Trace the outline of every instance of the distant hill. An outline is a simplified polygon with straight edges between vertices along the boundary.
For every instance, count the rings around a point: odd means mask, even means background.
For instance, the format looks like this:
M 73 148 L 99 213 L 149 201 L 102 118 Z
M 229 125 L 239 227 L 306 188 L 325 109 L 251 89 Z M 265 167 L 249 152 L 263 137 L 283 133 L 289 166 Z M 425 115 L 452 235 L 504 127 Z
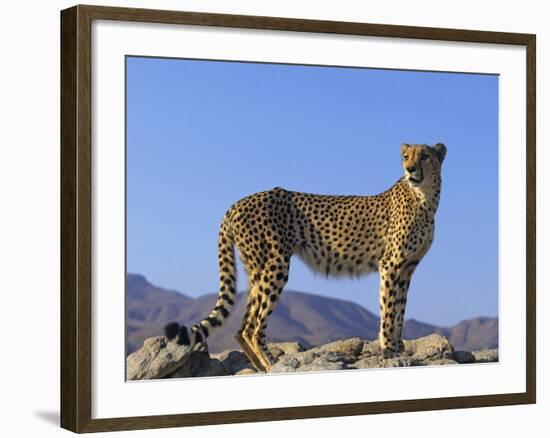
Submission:
M 491 349 L 498 348 L 498 318 L 479 317 L 462 321 L 450 327 L 440 327 L 420 322 L 413 319 L 406 320 L 404 326 L 404 337 L 407 339 L 414 339 L 434 333 L 440 334 L 448 338 L 451 344 L 458 350 L 474 351 L 481 349 Z
M 285 290 L 275 310 L 269 319 L 268 342 L 298 341 L 305 347 L 311 347 L 342 339 L 357 337 L 364 339 L 377 339 L 379 324 L 378 317 L 358 304 L 349 301 L 295 291 Z M 127 355 L 139 348 L 146 338 L 162 334 L 162 327 L 168 322 L 177 321 L 188 326 L 197 322 L 208 314 L 216 301 L 217 293 L 204 295 L 197 298 L 191 298 L 175 291 L 163 289 L 150 284 L 142 275 L 128 274 L 126 284 L 127 299 L 126 304 L 127 313 L 126 324 L 127 334 L 126 343 Z M 473 350 L 498 347 L 498 320 L 494 318 L 477 318 L 463 321 L 451 327 L 438 327 L 411 319 L 405 321 L 404 334 L 405 339 L 413 339 L 435 333 L 448 337 L 452 345 L 457 349 Z M 232 310 L 232 314 L 223 329 L 208 339 L 209 350 L 213 352 L 239 348 L 234 336 L 238 329 L 245 311 L 246 299 L 245 294 L 240 293 Z

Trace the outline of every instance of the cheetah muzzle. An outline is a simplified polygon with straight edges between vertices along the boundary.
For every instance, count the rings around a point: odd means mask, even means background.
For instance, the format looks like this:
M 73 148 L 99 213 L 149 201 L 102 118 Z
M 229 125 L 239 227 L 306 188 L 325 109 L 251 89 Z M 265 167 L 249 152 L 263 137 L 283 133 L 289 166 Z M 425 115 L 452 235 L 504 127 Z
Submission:
M 380 318 L 379 341 L 384 357 L 389 358 L 403 351 L 402 332 L 408 289 L 415 269 L 432 244 L 434 233 L 434 217 L 439 203 L 441 184 L 441 167 L 446 154 L 446 147 L 440 143 L 432 147 L 424 144 L 402 144 L 401 153 L 404 176 L 386 191 L 374 196 L 336 196 L 294 192 L 279 188 L 250 195 L 238 201 L 228 209 L 222 221 L 218 237 L 218 254 L 220 289 L 216 304 L 206 318 L 189 328 L 176 323 L 169 323 L 164 330 L 168 339 L 196 349 L 207 350 L 206 339 L 225 323 L 236 300 L 236 270 L 235 247 L 237 247 L 248 278 L 247 308 L 236 338 L 246 355 L 259 371 L 269 371 L 274 361 L 265 341 L 268 320 L 288 280 L 291 257 L 297 255 L 312 269 L 328 276 L 359 276 L 377 271 L 380 275 Z

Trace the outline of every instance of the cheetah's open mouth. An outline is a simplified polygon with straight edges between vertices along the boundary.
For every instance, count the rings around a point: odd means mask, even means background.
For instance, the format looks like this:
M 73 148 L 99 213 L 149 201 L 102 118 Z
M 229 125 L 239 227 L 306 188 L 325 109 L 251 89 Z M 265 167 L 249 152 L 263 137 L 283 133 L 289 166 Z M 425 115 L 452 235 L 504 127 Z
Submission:
M 423 178 L 417 179 L 412 176 L 409 175 L 408 180 L 413 183 L 416 184 L 420 184 L 423 180 Z

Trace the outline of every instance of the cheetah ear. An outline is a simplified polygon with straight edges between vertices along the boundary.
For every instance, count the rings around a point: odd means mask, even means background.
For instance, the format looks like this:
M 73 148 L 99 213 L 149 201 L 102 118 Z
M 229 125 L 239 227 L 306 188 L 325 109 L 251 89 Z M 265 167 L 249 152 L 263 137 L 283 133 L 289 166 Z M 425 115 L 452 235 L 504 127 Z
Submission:
M 410 146 L 409 144 L 405 143 L 404 142 L 401 146 L 401 151 L 400 149 L 401 155 L 404 155 L 407 150 Z
M 445 158 L 447 150 L 445 145 L 442 143 L 437 143 L 434 147 L 435 150 L 438 158 L 440 162 L 443 162 L 444 158 Z

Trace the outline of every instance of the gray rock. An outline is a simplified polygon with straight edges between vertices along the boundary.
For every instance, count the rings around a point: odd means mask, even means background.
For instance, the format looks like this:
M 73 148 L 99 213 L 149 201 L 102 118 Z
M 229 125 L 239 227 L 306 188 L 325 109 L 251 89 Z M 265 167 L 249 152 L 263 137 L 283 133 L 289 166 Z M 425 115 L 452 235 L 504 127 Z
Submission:
M 427 365 L 456 365 L 460 363 L 456 361 L 451 359 L 437 359 L 427 363 Z
M 320 355 L 333 353 L 338 355 L 342 358 L 347 361 L 351 361 L 361 355 L 364 347 L 365 342 L 359 338 L 351 338 L 345 340 L 337 341 L 315 348 L 312 350 L 319 352 Z
M 498 349 L 485 349 L 483 350 L 475 351 L 472 353 L 475 357 L 475 361 L 479 363 L 490 362 L 498 362 L 499 358 Z
M 318 350 L 312 349 L 299 354 L 296 354 L 292 356 L 289 356 L 289 358 L 295 358 L 299 360 L 299 366 L 302 365 L 306 365 L 311 364 L 318 356 L 319 358 L 319 354 Z
M 296 372 L 297 370 L 302 364 L 298 358 L 293 355 L 284 355 L 272 366 L 271 371 L 273 373 L 287 373 Z
M 240 371 L 244 369 L 252 369 L 254 368 L 244 353 L 244 352 L 236 350 L 228 350 L 217 354 L 211 355 L 212 358 L 219 360 L 222 364 L 228 375 L 236 374 Z
M 271 343 L 267 345 L 269 350 L 276 360 L 283 355 L 291 354 L 300 352 L 304 351 L 304 347 L 297 342 L 284 342 L 280 343 Z
M 407 367 L 412 366 L 425 365 L 426 363 L 419 360 L 413 357 L 406 355 L 401 355 L 392 358 L 384 359 L 380 360 L 381 367 L 387 368 L 388 367 Z
M 223 352 L 211 355 L 212 358 L 217 359 L 222 363 L 228 375 L 239 374 L 248 374 L 257 372 L 254 367 L 243 352 L 239 350 L 227 350 Z M 285 342 L 283 343 L 272 343 L 268 344 L 268 348 L 276 360 L 285 355 L 288 355 L 300 352 L 304 349 L 302 345 L 296 342 Z
M 190 357 L 190 348 L 187 346 L 181 346 L 174 342 L 168 342 L 167 338 L 163 337 L 153 337 L 145 340 L 142 348 L 127 356 L 126 376 L 128 380 L 160 379 L 174 372 L 179 368 L 183 366 Z
M 362 358 L 369 357 L 377 357 L 381 354 L 381 350 L 380 345 L 378 340 L 374 340 L 376 341 L 364 342 L 363 347 L 361 354 L 360 354 Z
M 398 355 L 392 358 L 384 359 L 381 352 L 379 341 L 364 342 L 363 348 L 359 359 L 350 366 L 354 368 L 375 368 L 392 367 L 415 366 L 434 364 L 434 361 L 445 360 L 452 360 L 453 347 L 445 337 L 434 334 L 418 339 L 404 341 L 404 351 Z
M 349 367 L 362 369 L 369 368 L 378 368 L 401 367 L 407 367 L 412 366 L 425 365 L 425 363 L 405 354 L 404 354 L 391 358 L 385 359 L 380 356 L 371 356 L 365 357 L 354 363 Z
M 345 369 L 346 365 L 342 359 L 343 356 L 333 351 L 322 352 L 318 351 L 307 351 L 307 352 L 291 354 L 282 356 L 273 366 L 270 373 L 287 373 L 311 371 L 321 371 Z
M 457 363 L 452 358 L 453 348 L 446 337 L 434 334 L 429 336 L 413 340 L 404 340 L 404 351 L 398 355 L 392 358 L 384 359 L 381 352 L 379 341 L 365 342 L 359 359 L 349 366 L 353 368 L 374 368 L 401 367 L 444 364 Z
M 189 359 L 179 368 L 172 374 L 166 377 L 176 378 L 191 377 L 202 377 L 221 376 L 229 374 L 222 363 L 219 359 L 211 358 L 207 352 L 193 351 L 191 354 Z
M 408 354 L 412 355 L 415 360 L 423 362 L 440 359 L 449 359 L 453 360 L 453 354 L 454 350 L 448 339 L 445 337 L 437 334 L 433 334 L 428 336 L 408 341 L 404 341 L 405 346 L 405 350 Z
M 275 374 L 282 373 L 295 373 L 297 370 L 297 368 L 287 364 L 278 362 L 279 363 L 274 364 L 272 367 L 270 372 Z
M 357 361 L 350 366 L 353 368 L 363 369 L 372 368 L 381 368 L 381 362 L 380 357 L 372 355 L 371 355 Z
M 346 364 L 341 361 L 330 361 L 325 358 L 319 358 L 311 363 L 301 367 L 296 371 L 303 372 L 329 371 L 332 370 L 342 370 L 347 368 Z
M 466 351 L 455 351 L 453 354 L 453 359 L 457 362 L 461 364 L 470 363 L 474 363 L 476 360 L 475 356 L 470 352 Z
M 347 368 L 346 364 L 357 360 L 363 349 L 364 341 L 358 338 L 353 338 L 334 342 L 305 351 L 289 351 L 278 359 L 271 369 L 271 373 L 284 373 L 312 371 L 338 370 Z
M 422 338 L 404 341 L 404 351 L 395 357 L 384 359 L 378 341 L 364 341 L 358 338 L 353 338 L 333 342 L 306 350 L 296 342 L 272 343 L 267 344 L 276 361 L 270 373 L 287 373 L 352 369 L 402 367 L 429 365 L 447 365 L 463 363 L 498 361 L 498 350 L 483 350 L 472 353 L 465 351 L 455 351 L 447 338 L 434 334 Z M 128 357 L 128 379 L 141 379 L 171 377 L 197 377 L 254 374 L 258 373 L 243 352 L 238 350 L 228 350 L 221 353 L 210 355 L 205 352 L 194 351 L 190 352 L 188 347 L 182 347 L 161 337 L 146 340 L 143 347 Z

